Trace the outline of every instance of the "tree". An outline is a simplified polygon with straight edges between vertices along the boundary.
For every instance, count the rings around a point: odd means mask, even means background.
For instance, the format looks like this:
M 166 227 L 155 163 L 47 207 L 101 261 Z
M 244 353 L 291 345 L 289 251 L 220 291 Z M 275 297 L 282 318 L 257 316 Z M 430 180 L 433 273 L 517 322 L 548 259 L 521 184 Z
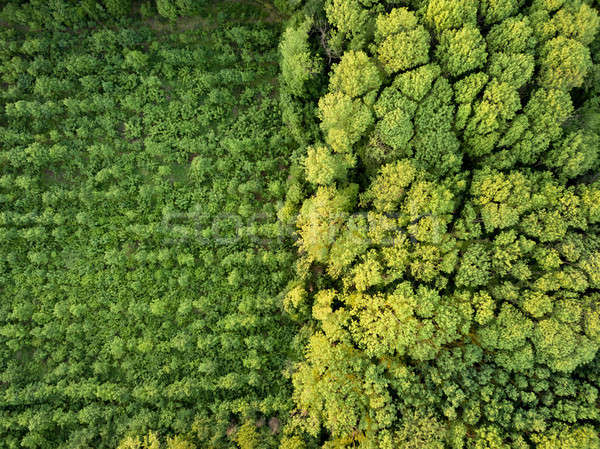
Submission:
M 541 52 L 543 69 L 540 74 L 540 82 L 541 86 L 551 89 L 553 88 L 570 90 L 575 87 L 580 87 L 582 84 L 586 75 L 591 68 L 592 63 L 589 50 L 581 43 L 576 40 L 559 36 L 544 44 Z
M 362 138 L 367 130 L 373 123 L 373 117 L 367 105 L 359 99 L 353 99 L 349 96 L 340 92 L 336 92 L 328 94 L 319 100 L 319 116 L 321 119 L 321 128 L 325 136 L 326 141 L 334 151 L 342 153 L 351 151 L 352 146 Z
M 333 71 L 330 80 L 330 90 L 341 92 L 354 98 L 364 95 L 371 91 L 378 89 L 381 83 L 381 76 L 378 68 L 372 60 L 362 51 L 347 51 L 343 56 L 340 62 L 333 67 Z
M 314 24 L 310 18 L 307 18 L 296 27 L 289 26 L 283 33 L 279 47 L 281 54 L 281 75 L 287 89 L 293 95 L 301 97 L 306 95 L 305 85 L 308 80 L 321 70 L 321 61 L 316 57 L 311 54 L 308 39 L 309 32 Z
M 457 30 L 446 30 L 441 34 L 440 43 L 436 50 L 438 59 L 445 72 L 455 77 L 459 76 L 465 73 L 481 67 L 486 63 L 487 55 L 485 42 L 478 29 L 473 26 L 464 26 Z
M 394 8 L 389 14 L 377 16 L 375 37 L 378 59 L 388 74 L 413 68 L 429 61 L 429 52 L 430 36 L 426 29 L 418 23 L 416 16 L 406 8 Z
M 131 0 L 104 0 L 104 3 L 108 11 L 111 15 L 119 17 L 120 16 L 126 16 L 130 12 L 131 6 Z
M 304 162 L 306 173 L 306 179 L 313 184 L 324 185 L 332 184 L 336 180 L 344 180 L 346 176 L 349 167 L 353 165 L 352 160 L 348 161 L 345 155 L 336 154 L 332 154 L 328 147 L 323 145 L 319 145 L 308 149 L 306 158 Z

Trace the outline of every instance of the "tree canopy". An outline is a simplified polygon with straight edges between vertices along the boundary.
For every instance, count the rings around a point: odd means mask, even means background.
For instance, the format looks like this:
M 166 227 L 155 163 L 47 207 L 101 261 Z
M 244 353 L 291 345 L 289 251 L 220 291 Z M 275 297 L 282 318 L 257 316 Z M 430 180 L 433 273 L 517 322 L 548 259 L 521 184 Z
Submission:
M 588 2 L 576 0 L 519 2 L 432 0 L 397 2 L 360 2 L 326 0 L 324 12 L 331 29 L 320 53 L 337 55 L 331 66 L 329 87 L 317 102 L 322 136 L 309 143 L 302 163 L 304 200 L 288 194 L 288 218 L 297 223 L 300 260 L 285 303 L 306 323 L 305 356 L 292 376 L 297 414 L 287 428 L 291 448 L 297 435 L 328 448 L 497 448 L 598 447 L 598 385 L 600 236 L 599 198 L 598 11 Z

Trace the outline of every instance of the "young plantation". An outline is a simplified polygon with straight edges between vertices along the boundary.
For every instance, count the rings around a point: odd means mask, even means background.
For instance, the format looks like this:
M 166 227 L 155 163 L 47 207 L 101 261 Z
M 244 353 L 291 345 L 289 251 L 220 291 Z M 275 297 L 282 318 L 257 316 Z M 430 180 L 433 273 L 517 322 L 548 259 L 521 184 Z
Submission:
M 0 448 L 241 449 L 600 449 L 600 5 L 592 0 L 326 0 L 224 1 L 33 0 L 0 2 Z
M 176 24 L 162 23 L 157 16 L 74 30 L 67 27 L 29 31 L 18 25 L 2 27 L 0 47 L 2 90 L 0 129 L 1 204 L 0 442 L 1 448 L 116 448 L 122 439 L 152 431 L 161 436 L 193 431 L 198 447 L 230 447 L 229 434 L 247 419 L 264 420 L 262 443 L 276 448 L 276 435 L 269 427 L 279 427 L 291 409 L 291 383 L 281 374 L 288 368 L 296 326 L 281 311 L 281 293 L 290 278 L 294 253 L 288 236 L 277 223 L 276 210 L 284 194 L 289 152 L 293 147 L 281 124 L 277 93 L 279 25 L 260 21 L 260 9 L 227 2 Z

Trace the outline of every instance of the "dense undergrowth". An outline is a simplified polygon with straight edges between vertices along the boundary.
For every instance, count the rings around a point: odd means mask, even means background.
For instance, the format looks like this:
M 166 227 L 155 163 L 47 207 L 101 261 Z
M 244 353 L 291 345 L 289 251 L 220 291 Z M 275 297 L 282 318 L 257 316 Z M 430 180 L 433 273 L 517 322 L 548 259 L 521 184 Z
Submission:
M 0 74 L 2 86 L 0 112 L 0 248 L 0 448 L 115 448 L 124 437 L 155 431 L 160 435 L 186 432 L 202 447 L 228 447 L 230 434 L 247 419 L 264 423 L 261 440 L 269 447 L 291 406 L 289 381 L 283 376 L 296 328 L 281 314 L 280 293 L 289 279 L 293 255 L 289 239 L 276 223 L 276 210 L 285 190 L 290 140 L 282 131 L 277 92 L 279 24 L 259 21 L 265 12 L 255 5 L 224 3 L 173 24 L 139 16 L 73 31 L 67 25 L 34 29 L 4 25 L 0 30 Z
M 256 3 L 232 1 L 33 0 L 8 2 L 0 18 L 0 203 L 0 447 L 159 449 L 223 448 L 500 449 L 600 449 L 600 21 L 597 2 L 580 0 L 285 0 Z

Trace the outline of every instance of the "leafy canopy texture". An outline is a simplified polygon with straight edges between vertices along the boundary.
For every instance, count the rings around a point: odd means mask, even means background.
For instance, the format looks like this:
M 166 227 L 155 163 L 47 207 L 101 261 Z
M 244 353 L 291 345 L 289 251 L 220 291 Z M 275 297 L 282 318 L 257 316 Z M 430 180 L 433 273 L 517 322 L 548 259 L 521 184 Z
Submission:
M 0 10 L 4 19 L 8 19 L 11 26 L 15 24 L 27 27 L 31 30 L 52 29 L 60 30 L 85 28 L 91 25 L 114 25 L 115 19 L 126 21 L 136 9 L 145 17 L 155 19 L 163 18 L 174 22 L 178 17 L 201 13 L 203 8 L 208 2 L 204 0 L 148 0 L 141 2 L 135 2 L 131 0 L 84 0 L 80 1 L 58 0 L 29 0 L 25 1 L 7 0 L 0 3 Z
M 292 181 L 282 218 L 297 222 L 299 254 L 296 279 L 289 287 L 285 307 L 305 321 L 305 356 L 293 375 L 296 414 L 287 427 L 283 448 L 295 448 L 311 442 L 328 449 L 347 447 L 391 449 L 396 448 L 600 448 L 598 394 L 600 384 L 600 238 L 598 10 L 589 2 L 578 0 L 545 1 L 435 0 L 380 1 L 326 0 L 323 11 L 329 26 L 323 54 L 334 54 L 328 86 L 318 102 L 321 136 L 309 145 L 300 164 L 305 174 Z
M 155 18 L 83 28 L 57 30 L 58 16 L 49 29 L 28 30 L 21 26 L 0 26 L 0 390 L 0 448 L 96 448 L 159 449 L 223 448 L 256 440 L 275 448 L 281 427 L 292 406 L 290 381 L 283 376 L 297 326 L 282 314 L 280 293 L 292 275 L 293 254 L 290 240 L 277 223 L 277 204 L 284 196 L 291 139 L 283 133 L 276 92 L 279 24 L 255 24 L 256 7 L 236 2 L 221 2 L 194 21 L 170 25 Z M 67 21 L 71 9 L 91 2 L 44 2 Z M 26 20 L 33 5 L 8 8 Z M 186 3 L 162 1 L 161 6 Z
M 584 0 L 274 0 L 274 5 L 291 16 L 284 30 L 271 2 L 183 0 L 7 0 L 0 5 L 0 448 L 239 449 L 600 449 L 600 52 L 598 1 Z

